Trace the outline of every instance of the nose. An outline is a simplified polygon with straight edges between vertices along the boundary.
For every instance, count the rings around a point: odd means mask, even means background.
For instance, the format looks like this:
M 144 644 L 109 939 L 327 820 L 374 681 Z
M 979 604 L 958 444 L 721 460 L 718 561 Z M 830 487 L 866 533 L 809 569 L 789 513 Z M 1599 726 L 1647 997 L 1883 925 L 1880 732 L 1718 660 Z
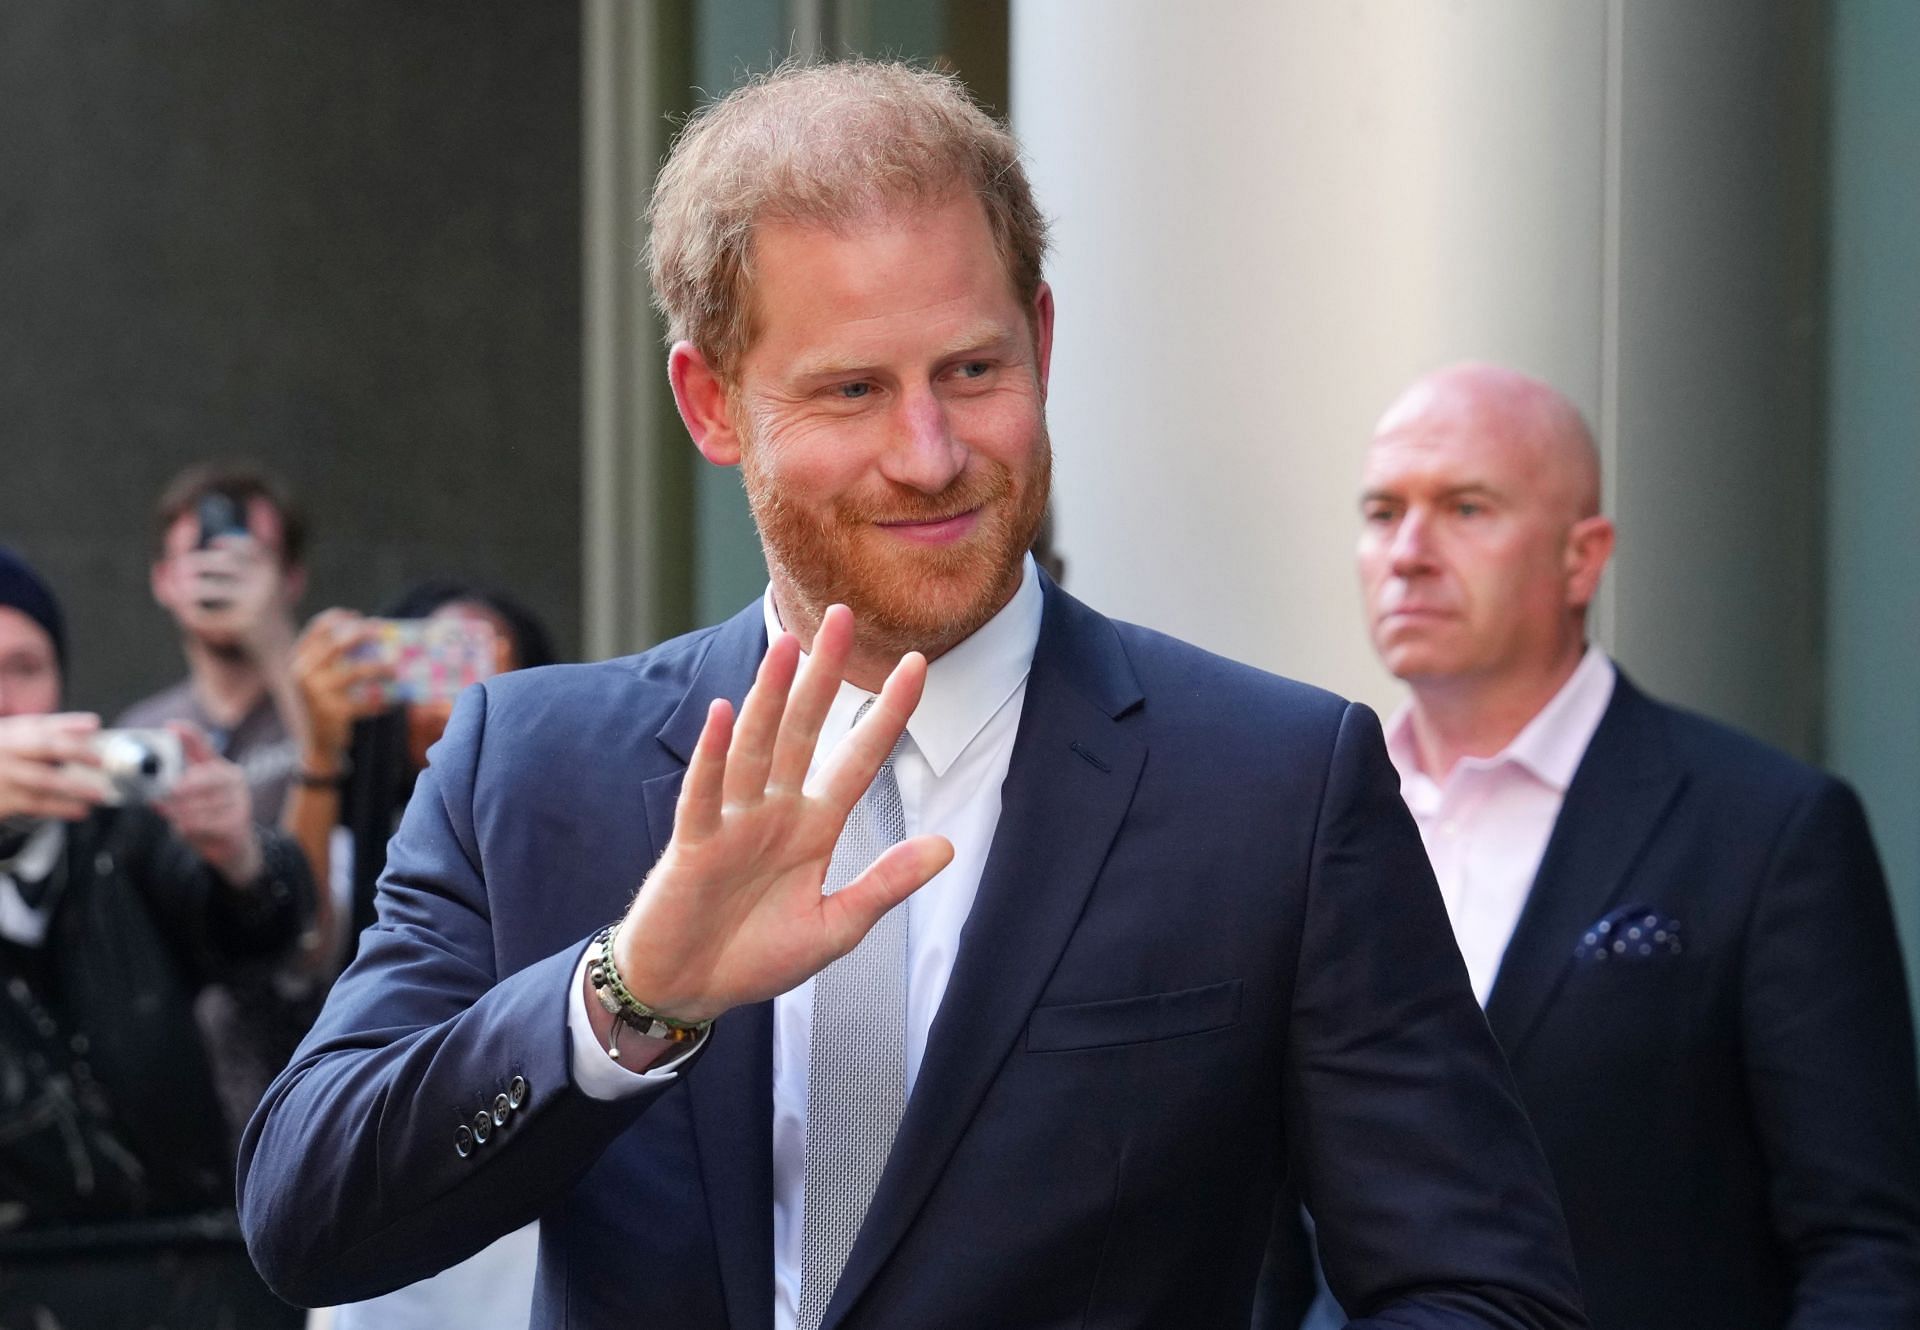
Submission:
M 1434 557 L 1425 514 L 1417 508 L 1409 508 L 1396 525 L 1389 548 L 1391 572 L 1398 577 L 1405 578 L 1429 571 L 1434 567 Z
M 929 387 L 903 394 L 896 438 L 887 453 L 881 470 L 888 479 L 927 494 L 937 494 L 947 489 L 966 467 L 968 449 L 954 437 L 947 408 Z

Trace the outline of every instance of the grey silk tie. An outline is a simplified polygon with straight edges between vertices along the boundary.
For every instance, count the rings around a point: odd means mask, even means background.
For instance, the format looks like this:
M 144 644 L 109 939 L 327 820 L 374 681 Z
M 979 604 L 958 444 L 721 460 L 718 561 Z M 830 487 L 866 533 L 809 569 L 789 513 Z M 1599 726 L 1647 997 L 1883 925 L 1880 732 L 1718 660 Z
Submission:
M 908 903 L 892 909 L 850 953 L 815 976 L 812 1005 L 804 1185 L 802 1276 L 797 1316 L 797 1330 L 817 1330 L 878 1184 L 904 1110 Z M 898 742 L 852 811 L 835 846 L 823 891 L 828 895 L 847 885 L 904 835 L 904 810 L 893 768 Z M 872 703 L 863 703 L 855 724 Z

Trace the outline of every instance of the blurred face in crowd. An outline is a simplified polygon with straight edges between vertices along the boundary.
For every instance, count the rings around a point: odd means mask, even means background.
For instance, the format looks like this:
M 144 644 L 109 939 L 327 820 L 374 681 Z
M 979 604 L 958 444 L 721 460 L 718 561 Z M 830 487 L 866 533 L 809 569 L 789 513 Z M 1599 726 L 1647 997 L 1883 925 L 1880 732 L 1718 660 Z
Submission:
M 247 503 L 248 540 L 223 536 L 212 549 L 201 549 L 199 519 L 191 510 L 176 518 L 165 533 L 161 556 L 150 571 L 154 599 L 173 616 L 185 633 L 218 651 L 239 648 L 252 624 L 264 615 L 290 616 L 304 589 L 305 571 L 285 565 L 282 518 L 270 501 L 256 497 Z
M 753 337 L 731 386 L 719 382 L 685 343 L 675 349 L 675 394 L 695 439 L 710 462 L 740 464 L 782 611 L 811 623 L 835 601 L 853 608 L 863 645 L 890 654 L 945 651 L 989 619 L 1017 590 L 1021 562 L 1045 511 L 1051 461 L 1043 411 L 1052 323 L 1052 296 L 1043 286 L 1032 310 L 1015 296 L 978 200 L 962 197 L 844 230 L 777 222 L 759 225 L 754 238 Z
M 1417 383 L 1382 419 L 1368 452 L 1364 475 L 1358 563 L 1373 644 L 1389 670 L 1418 689 L 1456 684 L 1532 686 L 1576 664 L 1584 639 L 1584 616 L 1612 546 L 1612 524 L 1596 514 L 1598 477 L 1590 443 L 1572 408 L 1544 385 L 1507 371 L 1467 366 Z
M 61 681 L 57 655 L 51 636 L 31 617 L 11 607 L 0 607 L 0 717 L 49 714 L 59 710 Z

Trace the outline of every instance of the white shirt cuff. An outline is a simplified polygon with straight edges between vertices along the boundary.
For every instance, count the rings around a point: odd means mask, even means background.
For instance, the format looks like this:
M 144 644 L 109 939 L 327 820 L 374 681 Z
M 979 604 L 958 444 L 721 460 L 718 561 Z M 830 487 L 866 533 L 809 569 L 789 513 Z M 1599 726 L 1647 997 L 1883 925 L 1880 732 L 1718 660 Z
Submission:
M 611 1101 L 627 1098 L 676 1079 L 681 1064 L 706 1041 L 707 1031 L 664 1057 L 643 1071 L 635 1072 L 612 1058 L 594 1031 L 586 1002 L 586 970 L 596 948 L 589 946 L 584 948 L 572 977 L 572 994 L 568 1009 L 572 1073 L 575 1086 L 592 1100 Z

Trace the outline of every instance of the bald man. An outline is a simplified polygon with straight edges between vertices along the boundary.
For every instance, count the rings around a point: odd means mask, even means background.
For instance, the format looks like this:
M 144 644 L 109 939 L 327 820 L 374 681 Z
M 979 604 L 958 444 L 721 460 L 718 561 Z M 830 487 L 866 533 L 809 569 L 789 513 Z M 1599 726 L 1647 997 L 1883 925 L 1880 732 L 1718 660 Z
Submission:
M 1387 729 L 1389 750 L 1431 858 L 1473 986 L 1506 1053 L 1557 1177 L 1594 1330 L 1890 1330 L 1920 1326 L 1920 1122 L 1907 992 L 1881 870 L 1857 799 L 1838 781 L 1736 732 L 1647 698 L 1586 637 L 1587 612 L 1616 538 L 1601 510 L 1598 454 L 1578 411 L 1549 385 L 1502 368 L 1467 364 L 1417 381 L 1383 416 L 1366 456 L 1358 562 L 1373 645 L 1412 696 Z

